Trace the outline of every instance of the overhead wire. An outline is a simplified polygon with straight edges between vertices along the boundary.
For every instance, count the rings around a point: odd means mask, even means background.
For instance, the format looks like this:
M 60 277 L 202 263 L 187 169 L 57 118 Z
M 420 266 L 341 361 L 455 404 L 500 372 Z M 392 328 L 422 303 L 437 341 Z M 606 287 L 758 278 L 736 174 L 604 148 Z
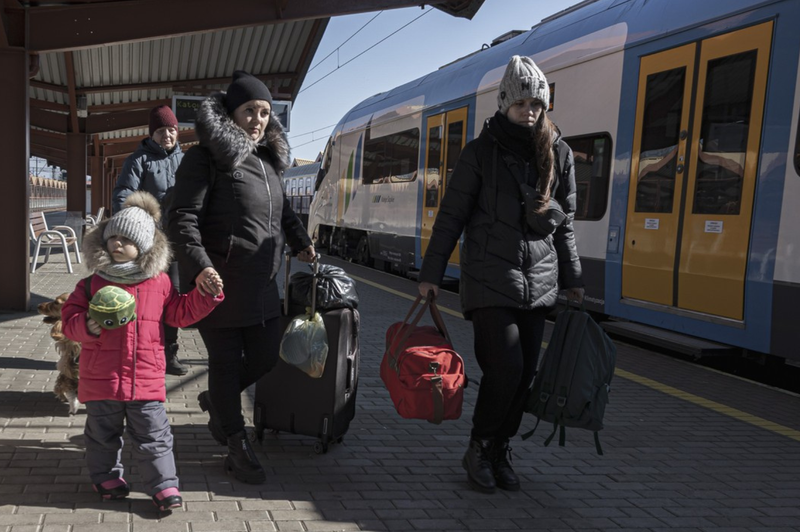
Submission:
M 335 53 L 336 53 L 350 40 L 354 37 L 379 16 L 384 11 L 380 11 L 360 28 L 349 37 L 331 52 L 330 53 L 307 70 L 306 75 L 320 65 Z
M 377 46 L 432 11 L 431 7 L 423 13 L 377 42 L 342 64 L 338 64 L 337 67 L 314 82 L 300 90 L 298 94 L 315 85 L 327 77 Z M 361 31 L 384 11 L 381 11 L 373 17 L 324 58 L 310 68 L 307 73 L 319 66 L 332 55 L 340 50 L 340 48 Z M 309 132 L 293 135 L 290 139 L 304 136 L 328 129 L 337 125 L 333 124 Z M 324 140 L 324 138 L 310 140 L 301 144 L 294 145 L 293 149 Z
M 420 15 L 393 32 L 374 44 L 355 56 L 320 78 L 313 83 L 300 90 L 298 94 L 299 94 L 312 87 L 335 72 L 361 56 L 388 39 L 411 24 L 415 22 L 432 11 L 434 8 L 430 8 Z

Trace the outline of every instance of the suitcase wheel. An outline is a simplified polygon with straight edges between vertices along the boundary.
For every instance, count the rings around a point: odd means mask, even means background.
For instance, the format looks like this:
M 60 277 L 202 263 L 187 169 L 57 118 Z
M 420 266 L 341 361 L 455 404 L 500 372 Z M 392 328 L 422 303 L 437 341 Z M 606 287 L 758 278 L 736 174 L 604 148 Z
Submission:
M 314 452 L 317 454 L 322 454 L 327 453 L 328 449 L 328 444 L 323 442 L 319 439 L 314 445 Z

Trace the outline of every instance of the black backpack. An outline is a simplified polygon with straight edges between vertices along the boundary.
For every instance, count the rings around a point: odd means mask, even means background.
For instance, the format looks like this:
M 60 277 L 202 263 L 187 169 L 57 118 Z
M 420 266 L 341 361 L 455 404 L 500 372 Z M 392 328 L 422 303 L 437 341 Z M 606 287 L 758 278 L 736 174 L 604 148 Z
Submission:
M 603 330 L 582 307 L 580 311 L 568 308 L 558 314 L 552 335 L 525 405 L 525 410 L 538 418 L 535 428 L 521 437 L 524 439 L 530 438 L 541 420 L 553 424 L 553 430 L 545 442 L 548 446 L 558 430 L 560 447 L 565 443 L 565 427 L 581 428 L 593 431 L 597 453 L 603 455 L 598 433 L 603 427 L 604 412 L 609 399 L 616 358 L 616 347 Z

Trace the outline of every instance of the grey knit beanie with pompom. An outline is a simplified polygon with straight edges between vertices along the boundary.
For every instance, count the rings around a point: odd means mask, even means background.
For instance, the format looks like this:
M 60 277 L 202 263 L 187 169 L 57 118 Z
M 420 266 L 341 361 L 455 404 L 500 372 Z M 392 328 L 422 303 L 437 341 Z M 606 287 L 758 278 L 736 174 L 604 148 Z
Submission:
M 115 236 L 124 237 L 132 241 L 137 247 L 140 253 L 145 253 L 153 247 L 156 224 L 160 221 L 161 210 L 157 199 L 147 192 L 137 191 L 128 196 L 122 209 L 111 217 L 103 232 L 104 242 Z

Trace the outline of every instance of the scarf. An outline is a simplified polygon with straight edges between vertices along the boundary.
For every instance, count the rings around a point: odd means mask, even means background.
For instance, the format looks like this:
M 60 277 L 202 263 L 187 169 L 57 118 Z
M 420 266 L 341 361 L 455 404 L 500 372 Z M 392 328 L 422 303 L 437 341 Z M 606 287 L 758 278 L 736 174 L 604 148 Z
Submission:
M 521 157 L 526 161 L 532 161 L 535 157 L 535 148 L 532 128 L 527 127 L 512 123 L 507 116 L 497 111 L 493 117 L 489 119 L 489 129 L 492 134 L 501 145 Z
M 139 264 L 133 261 L 122 263 L 113 263 L 107 266 L 102 270 L 97 271 L 98 275 L 107 280 L 115 283 L 127 285 L 132 284 L 136 284 L 149 278 L 142 270 Z

